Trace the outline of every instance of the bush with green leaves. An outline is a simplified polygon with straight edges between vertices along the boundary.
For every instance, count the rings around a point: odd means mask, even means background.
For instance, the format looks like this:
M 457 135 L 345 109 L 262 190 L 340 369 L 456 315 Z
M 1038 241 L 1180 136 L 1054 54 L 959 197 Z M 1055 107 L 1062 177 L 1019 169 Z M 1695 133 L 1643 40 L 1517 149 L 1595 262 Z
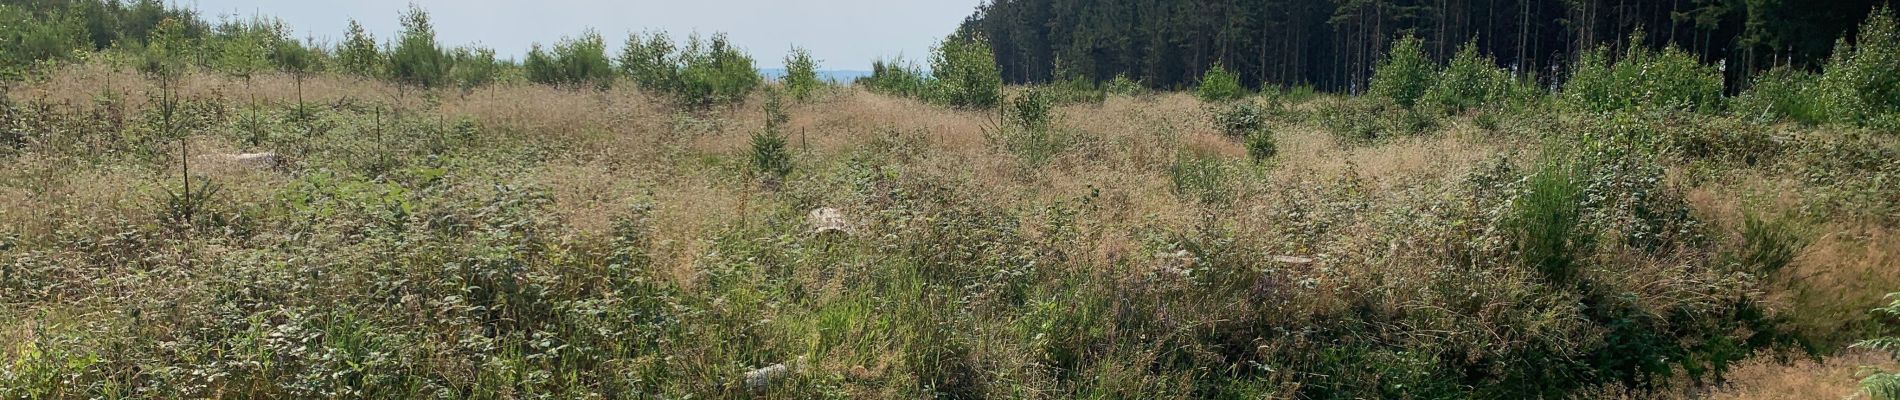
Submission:
M 856 84 L 863 86 L 873 92 L 903 97 L 922 98 L 927 97 L 930 89 L 933 85 L 929 76 L 917 65 L 901 58 L 896 58 L 888 60 L 881 59 L 873 61 L 871 74 L 858 80 Z
M 644 35 L 637 33 L 629 34 L 618 57 L 617 63 L 622 73 L 632 79 L 635 84 L 648 91 L 670 92 L 678 86 L 678 60 L 675 55 L 676 46 L 665 31 L 654 31 Z
M 1118 74 L 1104 85 L 1104 90 L 1112 94 L 1124 96 L 1132 96 L 1139 95 L 1145 92 L 1145 88 L 1140 82 L 1130 78 L 1125 74 Z
M 447 84 L 450 64 L 447 55 L 438 44 L 433 26 L 429 14 L 418 6 L 411 4 L 410 8 L 401 16 L 402 29 L 388 56 L 388 74 L 391 79 L 402 84 L 428 88 L 441 86 Z
M 1491 57 L 1479 54 L 1475 41 L 1466 43 L 1441 72 L 1423 96 L 1423 101 L 1445 112 L 1455 114 L 1475 109 L 1500 106 L 1511 98 L 1516 85 L 1509 73 L 1497 67 Z
M 260 18 L 246 20 L 228 19 L 222 22 L 215 28 L 212 36 L 207 40 L 206 47 L 214 53 L 212 64 L 214 69 L 236 77 L 248 79 L 256 74 L 273 69 L 271 53 L 282 42 L 295 42 L 287 37 L 287 28 L 279 21 Z
M 1780 121 L 1785 120 L 1808 124 L 1815 124 L 1825 121 L 1826 117 L 1822 102 L 1826 99 L 1820 89 L 1820 76 L 1804 70 L 1787 67 L 1776 67 L 1760 74 L 1752 80 L 1748 89 L 1731 101 L 1730 110 L 1735 116 L 1760 121 Z
M 1256 103 L 1249 101 L 1242 101 L 1228 104 L 1219 108 L 1214 114 L 1214 122 L 1224 135 L 1232 138 L 1241 139 L 1249 137 L 1255 133 L 1264 130 L 1266 122 L 1265 112 Z
M 27 8 L 10 4 L 0 4 L 0 78 L 18 77 L 36 62 L 47 60 L 63 60 L 71 57 L 74 50 L 85 46 L 86 28 L 76 19 L 61 13 L 37 15 Z
M 794 101 L 805 102 L 816 96 L 817 92 L 827 84 L 820 80 L 817 73 L 817 66 L 820 61 L 815 59 L 808 50 L 801 47 L 794 47 L 784 58 L 785 74 L 781 79 L 781 83 Z
M 605 53 L 605 46 L 601 35 L 596 31 L 589 29 L 579 36 L 564 38 L 557 42 L 551 53 L 544 50 L 538 43 L 533 46 L 522 64 L 529 81 L 536 83 L 577 88 L 588 87 L 603 89 L 610 87 L 614 76 L 613 68 Z
M 1369 94 L 1389 99 L 1395 104 L 1406 109 L 1413 109 L 1425 95 L 1436 83 L 1438 66 L 1425 55 L 1422 40 L 1415 36 L 1408 35 L 1393 42 L 1388 52 L 1375 68 L 1369 86 Z
M 1861 389 L 1876 400 L 1889 400 L 1900 399 L 1900 371 L 1891 371 L 1872 366 L 1862 366 L 1861 379 L 1860 383 Z M 1885 335 L 1857 342 L 1852 347 L 1878 352 L 1894 358 L 1900 358 L 1900 335 Z M 1875 308 L 1873 312 L 1884 316 L 1891 321 L 1900 321 L 1900 293 L 1893 293 L 1886 296 L 1893 301 L 1884 307 Z M 1900 324 L 1891 324 L 1891 326 L 1900 326 Z
M 733 105 L 741 102 L 763 82 L 751 56 L 732 46 L 724 33 L 713 34 L 710 40 L 703 40 L 696 36 L 689 38 L 688 44 L 679 57 L 678 85 L 673 92 L 677 101 L 684 106 L 691 108 L 706 108 L 719 105 Z
M 495 49 L 484 47 L 458 47 L 449 54 L 453 64 L 452 70 L 453 80 L 463 90 L 470 90 L 493 83 L 499 79 L 502 72 L 506 67 L 504 62 L 496 59 Z
M 1108 93 L 1106 89 L 1085 77 L 1074 74 L 1070 74 L 1051 83 L 1043 88 L 1054 104 L 1099 104 L 1105 101 Z
M 930 62 L 932 80 L 931 97 L 936 102 L 958 108 L 975 109 L 992 109 L 1002 102 L 1002 81 L 999 68 L 995 63 L 995 59 L 988 41 L 980 36 L 955 35 L 944 40 L 932 49 Z
M 1582 54 L 1563 88 L 1562 95 L 1565 102 L 1575 109 L 1590 112 L 1603 112 L 1627 110 L 1693 111 L 1708 112 L 1719 110 L 1723 104 L 1723 76 L 1715 66 L 1701 63 L 1692 55 L 1672 46 L 1658 52 L 1643 46 L 1643 33 L 1639 30 L 1628 39 L 1626 52 L 1617 60 L 1606 49 L 1600 48 Z
M 361 77 L 377 77 L 381 75 L 387 60 L 380 50 L 373 34 L 367 32 L 359 22 L 353 19 L 349 23 L 344 39 L 334 51 L 338 69 L 343 72 Z
M 1900 68 L 1894 67 L 1900 64 L 1900 20 L 1891 8 L 1882 6 L 1869 15 L 1851 44 L 1844 39 L 1837 44 L 1832 58 L 1820 78 L 1822 104 L 1830 121 L 1900 130 Z
M 1250 159 L 1259 162 L 1273 158 L 1277 154 L 1278 148 L 1277 141 L 1271 131 L 1266 129 L 1261 129 L 1248 134 L 1245 138 L 1243 144 L 1247 150 Z
M 1011 98 L 1005 112 L 1008 123 L 999 134 L 1002 147 L 1016 156 L 1029 166 L 1040 166 L 1052 159 L 1070 145 L 1070 137 L 1064 134 L 1055 127 L 1055 100 L 1041 88 L 1031 88 Z
M 1388 138 L 1421 134 L 1429 132 L 1437 127 L 1439 122 L 1436 113 L 1418 109 L 1401 107 L 1388 98 L 1373 96 L 1329 99 L 1320 104 L 1313 116 L 1319 125 L 1332 135 L 1337 143 L 1352 145 L 1372 144 Z
M 1247 89 L 1242 84 L 1238 75 L 1226 69 L 1224 65 L 1216 64 L 1207 70 L 1203 76 L 1196 90 L 1196 97 L 1205 102 L 1220 102 L 1237 100 L 1243 98 L 1248 94 Z

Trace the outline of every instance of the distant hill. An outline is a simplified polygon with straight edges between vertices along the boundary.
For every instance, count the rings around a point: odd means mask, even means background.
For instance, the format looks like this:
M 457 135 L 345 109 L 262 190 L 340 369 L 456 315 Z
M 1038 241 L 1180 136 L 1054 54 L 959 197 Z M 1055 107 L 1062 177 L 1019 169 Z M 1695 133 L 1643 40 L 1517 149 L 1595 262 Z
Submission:
M 871 75 L 871 71 L 851 70 L 819 70 L 817 73 L 820 79 L 843 84 L 849 84 L 861 77 L 865 77 Z M 760 69 L 760 74 L 766 78 L 775 81 L 786 74 L 784 68 L 767 68 L 765 69 Z

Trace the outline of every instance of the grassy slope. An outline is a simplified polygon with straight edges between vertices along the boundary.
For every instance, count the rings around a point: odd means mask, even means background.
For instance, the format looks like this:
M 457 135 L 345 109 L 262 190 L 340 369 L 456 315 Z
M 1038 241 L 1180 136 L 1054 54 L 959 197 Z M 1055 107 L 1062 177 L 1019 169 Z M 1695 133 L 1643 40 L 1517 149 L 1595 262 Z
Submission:
M 1513 182 L 1539 158 L 1538 119 L 1491 133 L 1454 118 L 1438 133 L 1369 146 L 1345 146 L 1304 122 L 1275 122 L 1281 156 L 1266 166 L 1249 163 L 1240 144 L 1217 133 L 1199 102 L 1184 94 L 1110 98 L 1105 104 L 1062 107 L 1057 125 L 1074 141 L 1045 165 L 1028 165 L 989 139 L 992 114 L 948 110 L 847 88 L 789 111 L 797 169 L 782 189 L 763 189 L 747 172 L 748 133 L 763 124 L 756 105 L 704 115 L 679 114 L 632 90 L 581 93 L 513 85 L 420 96 L 374 82 L 320 76 L 304 83 L 301 97 L 321 111 L 309 124 L 285 117 L 298 96 L 289 77 L 267 75 L 248 82 L 192 73 L 181 93 L 194 100 L 190 170 L 220 187 L 191 225 L 163 219 L 181 173 L 178 145 L 143 123 L 150 84 L 132 74 L 86 64 L 9 92 L 43 133 L 0 166 L 0 341 L 0 379 L 29 397 L 140 390 L 159 397 L 370 396 L 440 392 L 475 397 L 646 392 L 740 395 L 739 376 L 752 367 L 807 360 L 777 394 L 913 397 L 932 392 L 996 397 L 1325 395 L 1387 396 L 1471 389 L 1406 387 L 1444 382 L 1430 366 L 1496 359 L 1480 376 L 1509 377 L 1522 350 L 1545 342 L 1561 353 L 1606 334 L 1578 325 L 1573 296 L 1549 293 L 1533 272 L 1515 265 L 1494 226 Z M 1651 257 L 1606 250 L 1586 278 L 1636 294 L 1631 307 L 1652 312 L 1721 309 L 1719 295 L 1764 292 L 1771 310 L 1826 347 L 1865 327 L 1864 310 L 1900 283 L 1894 216 L 1866 216 L 1811 207 L 1830 193 L 1794 177 L 1789 167 L 1696 162 L 1669 166 L 1668 182 L 1710 231 L 1707 248 Z M 1743 210 L 1817 208 L 1798 222 L 1806 242 L 1785 272 L 1764 280 L 1735 280 L 1714 261 L 1739 240 Z M 1181 154 L 1217 155 L 1218 202 L 1178 191 L 1169 171 Z M 807 235 L 805 212 L 835 206 L 859 224 L 850 238 Z M 289 158 L 284 172 L 245 167 L 216 155 L 271 150 Z M 1787 128 L 1796 141 L 1833 134 Z M 1311 265 L 1274 262 L 1281 255 L 1315 258 Z

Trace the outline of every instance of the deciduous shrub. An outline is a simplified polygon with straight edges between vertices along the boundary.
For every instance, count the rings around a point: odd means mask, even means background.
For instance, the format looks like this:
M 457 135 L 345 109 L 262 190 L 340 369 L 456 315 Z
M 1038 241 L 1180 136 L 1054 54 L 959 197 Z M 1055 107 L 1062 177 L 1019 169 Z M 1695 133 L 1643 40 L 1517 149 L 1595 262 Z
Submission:
M 485 86 L 496 81 L 505 67 L 502 62 L 497 60 L 493 49 L 484 47 L 460 47 L 451 52 L 450 57 L 453 63 L 452 72 L 454 82 L 463 90 L 471 90 L 475 88 Z
M 429 14 L 418 6 L 411 4 L 410 8 L 401 17 L 402 29 L 389 55 L 389 76 L 399 83 L 422 87 L 436 87 L 448 83 L 448 72 L 450 65 L 444 52 L 438 44 Z
M 1410 109 L 1414 108 L 1429 89 L 1434 86 L 1438 67 L 1424 54 L 1422 40 L 1414 36 L 1408 35 L 1395 41 L 1384 58 L 1375 68 L 1369 87 L 1369 94 L 1389 99 L 1401 108 Z
M 1564 101 L 1575 109 L 1592 112 L 1642 109 L 1710 112 L 1719 110 L 1723 103 L 1723 77 L 1716 67 L 1699 62 L 1694 56 L 1673 47 L 1658 51 L 1644 47 L 1643 33 L 1638 31 L 1627 40 L 1628 51 L 1619 59 L 1612 59 L 1608 50 L 1600 48 L 1583 54 L 1573 68 L 1572 75 L 1563 88 Z
M 1203 76 L 1196 90 L 1196 96 L 1204 102 L 1217 102 L 1237 100 L 1247 95 L 1247 90 L 1241 83 L 1238 75 L 1228 71 L 1223 65 L 1217 64 L 1207 70 Z
M 1221 107 L 1214 114 L 1214 122 L 1226 136 L 1238 139 L 1244 139 L 1256 132 L 1263 130 L 1266 122 L 1264 112 L 1257 104 L 1249 101 L 1235 102 Z
M 922 98 L 928 96 L 928 90 L 932 86 L 929 76 L 923 72 L 920 67 L 901 58 L 896 58 L 888 60 L 874 60 L 872 64 L 872 74 L 866 77 L 860 78 L 856 83 L 866 87 L 873 92 L 904 97 Z
M 1739 117 L 1768 122 L 1785 120 L 1808 124 L 1815 124 L 1825 121 L 1826 117 L 1822 102 L 1826 98 L 1820 89 L 1820 76 L 1807 71 L 1786 67 L 1775 67 L 1755 77 L 1746 91 L 1731 101 L 1730 112 Z
M 803 102 L 811 99 L 826 84 L 817 77 L 817 65 L 819 61 L 813 58 L 809 51 L 801 47 L 794 47 L 784 58 L 785 74 L 781 81 L 786 90 L 795 101 Z
M 384 56 L 380 51 L 373 35 L 367 32 L 359 22 L 353 19 L 349 23 L 344 39 L 335 50 L 338 68 L 343 72 L 361 77 L 376 77 L 381 75 L 386 63 Z
M 665 31 L 654 31 L 643 35 L 636 33 L 629 34 L 617 59 L 620 70 L 642 89 L 659 92 L 669 92 L 678 86 L 678 61 L 675 54 L 676 46 Z
M 955 35 L 946 39 L 933 49 L 930 62 L 933 87 L 931 97 L 937 102 L 954 107 L 974 109 L 992 109 L 1001 103 L 1001 76 L 988 41 L 980 36 Z
M 1423 96 L 1424 101 L 1445 112 L 1454 114 L 1485 107 L 1499 106 L 1512 97 L 1516 84 L 1508 72 L 1498 68 L 1492 58 L 1478 53 L 1476 42 L 1472 41 L 1465 44 L 1433 81 L 1432 85 Z
M 689 39 L 689 44 L 680 55 L 679 84 L 674 93 L 677 99 L 682 105 L 692 108 L 703 108 L 719 105 L 731 105 L 739 103 L 762 83 L 752 57 L 731 45 L 725 34 L 721 33 L 712 36 L 711 40 L 702 40 L 696 36 Z
M 1893 67 L 1900 64 L 1900 19 L 1896 19 L 1893 10 L 1882 6 L 1869 15 L 1851 44 L 1843 38 L 1836 46 L 1833 56 L 1821 76 L 1822 102 L 1831 121 L 1881 127 L 1888 129 L 1900 129 L 1900 68 Z
M 555 45 L 551 53 L 544 51 L 538 43 L 532 47 L 523 64 L 528 79 L 534 83 L 574 87 L 592 87 L 604 89 L 610 86 L 613 79 L 613 71 L 605 52 L 603 39 L 597 32 L 589 29 L 577 37 L 564 38 Z

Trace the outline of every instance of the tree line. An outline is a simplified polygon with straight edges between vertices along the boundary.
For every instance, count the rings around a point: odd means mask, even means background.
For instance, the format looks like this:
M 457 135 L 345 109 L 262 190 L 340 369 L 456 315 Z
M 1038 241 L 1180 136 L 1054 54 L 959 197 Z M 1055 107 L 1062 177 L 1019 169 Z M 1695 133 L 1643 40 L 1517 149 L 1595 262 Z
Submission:
M 1418 36 L 1427 55 L 1441 62 L 1452 58 L 1468 41 L 1519 77 L 1533 77 L 1548 83 L 1560 80 L 1580 57 L 1599 46 L 1620 53 L 1630 32 L 1644 30 L 1642 47 L 1678 46 L 1704 63 L 1719 64 L 1731 91 L 1757 73 L 1778 66 L 1812 70 L 1826 63 L 1839 38 L 1850 36 L 1871 10 L 1892 0 L 1801 1 L 1797 0 L 1282 0 L 995 0 L 983 5 L 960 26 L 958 33 L 985 36 L 991 43 L 1006 82 L 1033 83 L 1075 78 L 1104 82 L 1120 75 L 1159 89 L 1189 86 L 1216 65 L 1236 73 L 1247 86 L 1310 86 L 1333 91 L 1359 92 L 1370 79 L 1373 68 L 1397 37 Z

